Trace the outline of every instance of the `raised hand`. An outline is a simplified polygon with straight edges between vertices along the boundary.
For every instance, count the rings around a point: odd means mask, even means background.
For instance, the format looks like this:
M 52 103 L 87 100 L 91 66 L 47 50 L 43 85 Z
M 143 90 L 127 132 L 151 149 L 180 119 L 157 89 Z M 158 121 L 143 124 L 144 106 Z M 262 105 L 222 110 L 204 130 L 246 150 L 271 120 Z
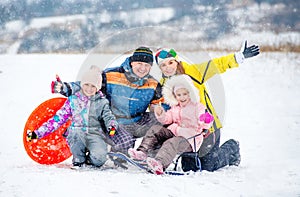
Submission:
M 63 85 L 61 80 L 59 76 L 57 74 L 56 76 L 56 81 L 52 81 L 51 86 L 51 92 L 54 93 L 60 93 L 62 91 Z
M 244 58 L 248 58 L 253 57 L 259 54 L 260 52 L 259 46 L 255 45 L 253 45 L 249 47 L 247 47 L 247 39 L 244 43 L 241 51 L 244 57 Z

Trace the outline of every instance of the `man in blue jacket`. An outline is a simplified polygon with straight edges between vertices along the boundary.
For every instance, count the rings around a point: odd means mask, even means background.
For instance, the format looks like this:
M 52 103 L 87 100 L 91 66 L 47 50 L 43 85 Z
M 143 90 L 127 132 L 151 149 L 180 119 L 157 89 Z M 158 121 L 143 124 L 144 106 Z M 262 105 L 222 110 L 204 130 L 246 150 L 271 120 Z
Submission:
M 136 138 L 143 137 L 152 125 L 159 124 L 152 112 L 148 112 L 147 110 L 151 105 L 160 103 L 158 102 L 163 102 L 161 91 L 161 86 L 158 81 L 153 78 L 149 73 L 153 63 L 153 53 L 148 47 L 138 47 L 130 57 L 126 58 L 124 62 L 120 66 L 104 70 L 102 74 L 103 81 L 101 90 L 105 94 L 110 103 L 111 109 L 113 113 L 116 117 L 119 124 L 120 124 Z M 55 80 L 53 88 L 53 92 L 62 94 L 66 96 L 70 96 L 80 90 L 80 82 L 63 83 Z

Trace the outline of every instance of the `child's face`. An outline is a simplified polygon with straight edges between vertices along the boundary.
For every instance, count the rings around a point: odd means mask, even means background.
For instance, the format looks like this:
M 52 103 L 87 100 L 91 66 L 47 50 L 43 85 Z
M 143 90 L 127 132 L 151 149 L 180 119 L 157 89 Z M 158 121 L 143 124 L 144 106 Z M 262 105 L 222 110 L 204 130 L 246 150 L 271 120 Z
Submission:
M 185 106 L 190 102 L 190 97 L 189 92 L 188 90 L 184 88 L 181 88 L 175 91 L 175 97 L 179 104 L 184 107 Z
M 93 85 L 89 83 L 87 83 L 82 86 L 82 90 L 84 94 L 84 95 L 88 96 L 92 96 L 96 94 L 97 90 L 97 88 Z
M 177 70 L 178 63 L 177 61 L 173 59 L 174 60 L 168 60 L 161 64 L 160 67 L 161 70 L 164 75 L 168 77 L 175 75 Z

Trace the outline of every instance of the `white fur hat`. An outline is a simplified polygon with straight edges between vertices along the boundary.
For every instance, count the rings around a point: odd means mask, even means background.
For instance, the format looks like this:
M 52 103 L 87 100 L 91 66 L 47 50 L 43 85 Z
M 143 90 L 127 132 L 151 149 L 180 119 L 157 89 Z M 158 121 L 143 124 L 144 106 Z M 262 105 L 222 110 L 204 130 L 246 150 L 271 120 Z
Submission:
M 184 87 L 185 88 L 189 91 L 191 100 L 193 102 L 199 102 L 200 100 L 199 92 L 197 88 L 195 87 L 191 78 L 187 75 L 181 74 L 183 75 L 177 75 L 172 77 L 168 80 L 167 81 L 163 87 L 162 92 L 165 102 L 165 103 L 171 105 L 169 106 L 173 106 L 178 105 L 178 101 L 175 98 L 174 94 L 174 90 L 179 89 L 175 87 L 180 87 L 180 88 Z
M 97 91 L 101 89 L 102 84 L 102 80 L 101 69 L 96 66 L 92 65 L 83 75 L 81 81 L 81 86 L 88 83 L 94 85 L 97 89 Z

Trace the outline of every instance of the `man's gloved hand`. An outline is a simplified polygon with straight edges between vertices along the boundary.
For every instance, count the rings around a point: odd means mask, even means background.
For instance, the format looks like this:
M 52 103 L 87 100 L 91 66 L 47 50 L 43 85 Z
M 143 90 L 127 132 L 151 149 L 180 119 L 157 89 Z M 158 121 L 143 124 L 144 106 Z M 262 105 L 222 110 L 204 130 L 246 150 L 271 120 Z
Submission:
M 63 88 L 63 84 L 61 80 L 57 74 L 56 76 L 56 81 L 52 81 L 51 86 L 51 92 L 54 93 L 59 93 L 61 92 Z
M 29 140 L 29 142 L 34 139 L 38 139 L 38 137 L 34 131 L 28 130 L 27 131 L 27 137 L 26 138 L 28 142 Z
M 259 54 L 260 52 L 259 46 L 255 45 L 253 45 L 249 47 L 247 47 L 247 39 L 244 43 L 243 47 L 241 51 L 244 57 L 244 58 L 248 58 L 253 57 Z

